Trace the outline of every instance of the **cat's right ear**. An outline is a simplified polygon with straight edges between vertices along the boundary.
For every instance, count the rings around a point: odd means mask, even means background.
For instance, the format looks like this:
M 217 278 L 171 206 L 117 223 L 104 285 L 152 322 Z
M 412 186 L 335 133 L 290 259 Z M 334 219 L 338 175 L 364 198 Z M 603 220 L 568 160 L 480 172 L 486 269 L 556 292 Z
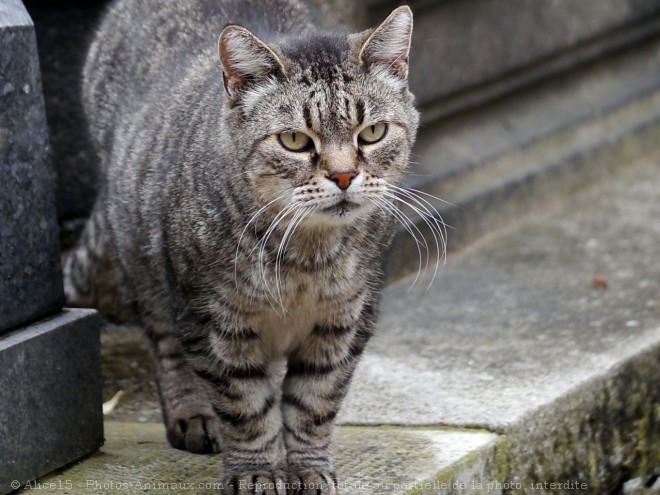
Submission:
M 247 29 L 238 25 L 227 25 L 220 34 L 218 45 L 220 59 L 222 67 L 224 86 L 228 96 L 233 100 L 245 89 L 251 85 L 267 78 L 272 75 L 286 75 L 286 70 L 284 64 L 278 55 L 262 41 Z

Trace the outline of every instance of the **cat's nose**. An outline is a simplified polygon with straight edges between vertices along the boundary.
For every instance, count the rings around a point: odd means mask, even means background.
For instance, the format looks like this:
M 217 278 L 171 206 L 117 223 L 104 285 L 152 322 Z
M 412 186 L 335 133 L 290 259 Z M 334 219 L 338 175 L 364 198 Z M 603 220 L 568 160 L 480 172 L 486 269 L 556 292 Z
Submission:
M 338 187 L 342 190 L 347 190 L 355 176 L 359 175 L 355 172 L 339 172 L 337 173 L 330 173 L 328 176 L 329 179 L 336 183 Z

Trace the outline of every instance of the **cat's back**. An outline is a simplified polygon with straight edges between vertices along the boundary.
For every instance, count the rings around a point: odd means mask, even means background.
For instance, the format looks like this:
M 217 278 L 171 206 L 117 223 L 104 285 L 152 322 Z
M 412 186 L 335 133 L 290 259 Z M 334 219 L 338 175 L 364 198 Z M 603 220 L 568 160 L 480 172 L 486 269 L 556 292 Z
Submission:
M 266 41 L 271 41 L 293 32 L 299 33 L 311 29 L 307 8 L 297 0 L 116 0 L 110 4 L 100 24 L 89 50 L 83 74 L 83 100 L 91 126 L 105 131 L 113 129 L 122 113 L 134 111 L 137 104 L 153 99 L 164 100 L 177 83 L 204 61 L 217 60 L 217 40 L 222 28 L 228 24 L 242 24 Z

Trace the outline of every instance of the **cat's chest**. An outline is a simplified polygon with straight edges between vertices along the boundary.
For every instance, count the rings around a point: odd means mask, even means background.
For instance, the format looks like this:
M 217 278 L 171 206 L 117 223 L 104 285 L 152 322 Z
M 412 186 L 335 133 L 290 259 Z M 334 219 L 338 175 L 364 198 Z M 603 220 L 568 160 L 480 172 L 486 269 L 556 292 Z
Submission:
M 284 274 L 277 280 L 272 280 L 268 288 L 268 305 L 261 304 L 259 309 L 251 318 L 251 325 L 261 334 L 262 340 L 275 354 L 286 354 L 304 342 L 315 326 L 335 321 L 338 313 L 345 311 L 346 295 L 354 292 L 360 278 L 356 272 L 358 262 L 354 256 L 344 258 L 342 265 L 320 272 L 296 271 Z
M 316 325 L 326 317 L 327 305 L 319 302 L 317 291 L 312 290 L 302 290 L 296 297 L 283 297 L 282 307 L 277 306 L 264 309 L 258 313 L 254 319 L 254 325 L 261 336 L 262 341 L 275 355 L 285 355 L 302 343 Z

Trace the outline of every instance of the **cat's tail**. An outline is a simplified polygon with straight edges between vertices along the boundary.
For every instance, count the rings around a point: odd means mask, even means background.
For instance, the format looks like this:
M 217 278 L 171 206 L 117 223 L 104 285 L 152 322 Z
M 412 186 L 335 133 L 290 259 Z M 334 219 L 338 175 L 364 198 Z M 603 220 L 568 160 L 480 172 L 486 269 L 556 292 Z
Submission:
M 63 267 L 64 289 L 67 304 L 76 307 L 94 307 L 110 315 L 117 315 L 122 313 L 119 273 L 113 263 L 109 242 L 106 218 L 101 201 L 97 201 L 91 214 L 75 246 L 63 255 Z

